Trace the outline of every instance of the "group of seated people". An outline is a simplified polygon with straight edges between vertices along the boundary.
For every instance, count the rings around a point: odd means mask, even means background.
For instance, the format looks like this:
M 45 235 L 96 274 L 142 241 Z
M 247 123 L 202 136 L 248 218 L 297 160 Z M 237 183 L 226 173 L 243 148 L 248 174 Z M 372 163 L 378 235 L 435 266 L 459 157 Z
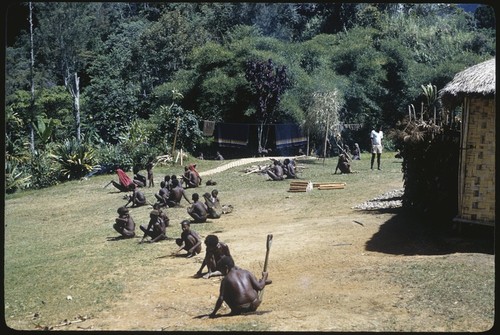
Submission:
M 196 170 L 196 164 L 189 164 L 185 169 L 185 173 L 180 180 L 176 175 L 166 175 L 161 183 L 158 193 L 154 194 L 156 201 L 150 214 L 150 223 L 146 226 L 139 226 L 144 233 L 142 241 L 149 236 L 153 242 L 166 238 L 166 227 L 168 226 L 169 220 L 164 209 L 167 208 L 179 207 L 183 197 L 190 205 L 187 209 L 187 213 L 192 217 L 191 223 L 204 223 L 208 218 L 216 219 L 220 218 L 222 214 L 232 212 L 232 206 L 228 205 L 222 206 L 218 198 L 218 190 L 214 189 L 210 193 L 206 192 L 201 201 L 198 193 L 193 193 L 190 201 L 187 195 L 185 189 L 182 185 L 183 181 L 187 188 L 200 186 L 201 178 Z M 139 187 L 146 185 L 142 183 L 136 183 L 137 176 L 139 171 L 135 170 L 134 180 L 130 179 L 122 170 L 118 169 L 117 172 L 120 180 L 120 184 L 116 183 L 123 189 L 131 192 L 131 194 L 123 197 L 129 201 L 117 210 L 119 215 L 113 227 L 117 231 L 125 238 L 135 237 L 135 224 L 129 213 L 129 203 L 133 207 L 143 206 L 149 203 L 144 194 Z
M 197 278 L 202 277 L 206 279 L 215 276 L 225 276 L 221 283 L 219 297 L 212 312 L 208 317 L 214 318 L 224 301 L 230 307 L 232 315 L 255 311 L 262 302 L 262 291 L 265 286 L 272 283 L 268 278 L 268 272 L 262 272 L 262 277 L 259 281 L 251 272 L 235 266 L 229 247 L 215 235 L 208 235 L 204 241 L 206 249 L 202 264 L 193 277 Z M 166 239 L 166 228 L 169 224 L 169 219 L 156 203 L 150 215 L 149 225 L 140 227 L 144 234 L 140 244 L 148 237 L 150 243 Z M 182 234 L 175 241 L 179 248 L 173 255 L 177 255 L 184 249 L 187 253 L 185 257 L 190 258 L 201 253 L 202 249 L 202 240 L 199 234 L 191 228 L 190 221 L 184 219 L 181 223 Z M 117 209 L 119 215 L 113 228 L 127 238 L 135 237 L 135 224 L 127 207 L 121 207 Z M 208 272 L 202 273 L 206 266 Z
M 186 257 L 189 258 L 201 253 L 202 249 L 202 240 L 199 234 L 191 228 L 191 223 L 197 223 L 206 222 L 207 218 L 218 219 L 224 214 L 232 211 L 232 205 L 222 206 L 218 197 L 218 192 L 215 188 L 209 193 L 204 193 L 201 201 L 198 193 L 193 193 L 190 201 L 179 179 L 174 175 L 170 176 L 166 175 L 160 184 L 161 188 L 155 196 L 157 201 L 153 206 L 148 224 L 139 226 L 144 235 L 139 243 L 148 242 L 152 243 L 167 239 L 166 229 L 170 221 L 164 208 L 178 207 L 183 197 L 190 205 L 187 210 L 192 220 L 182 220 L 181 225 L 181 236 L 174 241 L 180 248 L 175 252 L 176 256 L 182 249 L 187 252 Z M 206 249 L 205 256 L 201 265 L 194 277 L 208 278 L 219 275 L 225 276 L 221 283 L 219 297 L 212 312 L 207 316 L 214 317 L 224 302 L 229 306 L 233 314 L 255 311 L 261 303 L 261 292 L 266 285 L 271 283 L 266 272 L 262 272 L 262 279 L 258 280 L 251 272 L 240 268 L 235 265 L 228 246 L 215 235 L 208 235 L 204 241 Z M 126 187 L 122 187 L 122 178 L 119 185 L 126 191 L 131 191 L 127 204 L 118 208 L 118 216 L 113 227 L 123 238 L 135 238 L 136 225 L 130 213 L 128 205 L 132 203 L 132 207 L 142 206 L 147 202 L 143 192 L 138 189 L 146 184 L 136 183 L 138 171 L 135 172 L 134 180 L 129 182 Z M 186 183 L 186 187 L 198 187 L 202 179 L 191 164 L 185 170 L 182 180 Z M 202 272 L 206 266 L 207 272 Z
M 295 161 L 285 158 L 282 164 L 279 160 L 273 159 L 273 165 L 266 171 L 271 180 L 278 181 L 286 179 L 293 179 L 298 178 L 296 172 L 296 165 Z
M 166 239 L 166 227 L 169 226 L 169 219 L 166 213 L 160 207 L 155 204 L 152 211 L 150 213 L 150 219 L 148 225 L 141 225 L 140 228 L 144 235 L 139 243 L 143 243 L 147 236 L 151 238 L 148 242 L 155 242 Z M 119 216 L 115 220 L 113 227 L 121 236 L 121 238 L 131 238 L 135 237 L 135 233 L 136 225 L 134 220 L 130 214 L 129 208 L 123 206 L 118 208 L 117 212 Z

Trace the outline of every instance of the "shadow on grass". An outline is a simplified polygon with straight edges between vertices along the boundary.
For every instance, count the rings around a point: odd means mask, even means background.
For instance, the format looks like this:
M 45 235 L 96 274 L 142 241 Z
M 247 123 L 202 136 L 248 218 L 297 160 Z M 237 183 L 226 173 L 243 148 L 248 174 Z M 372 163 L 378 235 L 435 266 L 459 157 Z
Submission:
M 112 236 L 114 237 L 109 236 L 107 237 L 107 241 L 116 241 L 129 240 L 133 240 L 134 238 L 138 238 L 138 236 L 130 237 L 125 237 L 121 235 L 117 235 L 119 236 Z
M 365 211 L 363 212 L 376 214 L 383 213 L 395 214 L 393 217 L 380 226 L 379 230 L 365 245 L 365 250 L 390 254 L 405 255 L 440 255 L 454 253 L 479 253 L 494 254 L 494 232 L 492 227 L 477 225 L 471 225 L 463 226 L 460 232 L 455 231 L 450 229 L 446 231 L 439 231 L 430 224 L 426 219 L 420 218 L 408 212 L 401 208 L 388 209 Z
M 268 311 L 264 310 L 265 311 L 259 311 L 249 312 L 238 314 L 233 314 L 229 313 L 225 314 L 217 314 L 214 318 L 228 317 L 233 316 L 240 316 L 259 315 L 263 315 L 271 312 L 272 311 Z M 192 318 L 194 319 L 200 319 L 209 318 L 209 314 L 203 314 L 201 315 L 199 315 Z
M 156 257 L 155 259 L 168 258 L 189 258 L 188 255 L 190 254 L 186 253 L 179 254 L 171 253 L 173 254 L 169 254 L 161 256 Z

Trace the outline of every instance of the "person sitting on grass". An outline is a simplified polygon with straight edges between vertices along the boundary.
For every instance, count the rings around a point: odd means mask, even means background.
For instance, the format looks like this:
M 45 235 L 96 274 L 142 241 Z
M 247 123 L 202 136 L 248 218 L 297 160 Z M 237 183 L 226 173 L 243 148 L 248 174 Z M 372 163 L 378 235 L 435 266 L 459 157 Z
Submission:
M 134 166 L 133 170 L 134 176 L 133 175 L 134 181 L 134 182 L 137 186 L 142 187 L 146 186 L 147 179 L 146 176 L 143 175 L 139 173 L 140 170 L 138 166 Z
M 269 169 L 267 171 L 267 175 L 272 179 L 270 180 L 279 181 L 284 180 L 284 172 L 283 168 L 281 164 L 282 163 L 277 160 L 273 159 L 273 166 Z
M 224 158 L 218 150 L 216 153 L 215 161 L 216 160 L 222 160 L 220 161 L 224 160 Z
M 340 170 L 341 174 L 343 173 L 347 174 L 353 172 L 351 171 L 350 162 L 346 154 L 343 153 L 339 155 L 338 161 L 334 174 L 337 174 L 337 171 Z
M 213 276 L 221 275 L 221 272 L 217 270 L 217 262 L 224 256 L 231 256 L 230 251 L 228 245 L 221 241 L 219 239 L 216 235 L 209 235 L 205 238 L 204 242 L 206 247 L 205 257 L 200 268 L 195 275 L 196 279 L 202 276 L 202 271 L 206 265 L 208 272 L 202 277 L 207 279 Z
M 110 181 L 105 187 L 110 184 L 111 184 L 115 187 L 122 192 L 127 192 L 132 190 L 132 185 L 135 185 L 133 181 L 122 169 L 119 168 L 115 170 L 117 174 L 119 179 L 119 183 L 118 183 L 113 180 Z
M 141 225 L 140 228 L 144 234 L 140 242 L 138 243 L 143 243 L 148 235 L 151 239 L 147 242 L 153 243 L 167 238 L 166 233 L 166 226 L 164 221 L 161 215 L 160 211 L 156 209 L 150 212 L 150 220 L 148 226 Z
M 123 238 L 131 238 L 135 237 L 135 223 L 133 219 L 130 215 L 127 207 L 122 206 L 118 208 L 117 212 L 119 215 L 119 217 L 115 219 L 115 223 L 112 227 L 119 233 L 120 233 Z
M 156 203 L 153 205 L 153 209 L 158 211 L 159 215 L 159 217 L 163 220 L 165 227 L 165 228 L 169 226 L 169 222 L 170 220 L 166 212 L 166 209 L 162 208 L 162 207 L 160 204 Z
M 208 215 L 207 208 L 205 204 L 199 201 L 199 197 L 198 193 L 193 193 L 192 198 L 193 202 L 190 207 L 187 208 L 187 213 L 193 218 L 192 223 L 202 223 L 206 222 Z
M 201 238 L 198 233 L 190 228 L 190 222 L 187 220 L 183 220 L 181 223 L 181 228 L 182 230 L 181 237 L 176 239 L 176 244 L 180 247 L 175 254 L 177 254 L 182 250 L 187 250 L 187 258 L 193 257 L 201 252 L 201 248 L 202 242 Z
M 283 163 L 283 170 L 284 176 L 288 179 L 293 179 L 297 178 L 295 166 L 295 162 L 294 161 L 289 159 L 290 158 L 286 158 Z
M 236 266 L 231 256 L 223 256 L 217 263 L 217 270 L 221 272 L 224 277 L 220 285 L 219 296 L 217 300 L 213 312 L 208 316 L 212 318 L 216 317 L 216 314 L 224 302 L 230 307 L 231 311 L 230 315 L 237 315 L 244 313 L 256 311 L 262 302 L 260 293 L 266 285 L 271 284 L 267 272 L 262 272 L 262 278 L 259 280 L 249 271 Z
M 160 184 L 160 188 L 158 192 L 159 193 L 154 194 L 155 198 L 157 199 L 157 203 L 162 207 L 166 207 L 169 195 L 169 191 L 167 187 L 165 181 L 161 181 Z
M 186 188 L 195 188 L 201 185 L 202 179 L 196 169 L 196 165 L 194 164 L 189 164 L 189 165 L 185 167 L 185 171 L 183 175 L 182 174 L 182 179 L 186 186 Z
M 221 217 L 222 213 L 222 208 L 216 195 L 217 195 L 217 190 L 214 190 L 210 193 L 206 192 L 203 196 L 205 200 L 205 205 L 207 209 L 208 217 L 208 218 L 217 219 Z
M 126 208 L 131 202 L 132 204 L 131 208 L 132 207 L 139 207 L 145 205 L 146 205 L 146 198 L 143 192 L 139 190 L 137 186 L 134 183 L 130 186 L 132 190 L 132 195 L 128 195 L 128 201 L 125 206 Z
M 180 184 L 178 179 L 171 179 L 172 181 L 172 188 L 169 193 L 168 199 L 167 199 L 166 203 L 168 207 L 174 207 L 179 206 L 182 199 L 183 198 L 191 204 L 191 201 L 188 199 L 185 191 Z

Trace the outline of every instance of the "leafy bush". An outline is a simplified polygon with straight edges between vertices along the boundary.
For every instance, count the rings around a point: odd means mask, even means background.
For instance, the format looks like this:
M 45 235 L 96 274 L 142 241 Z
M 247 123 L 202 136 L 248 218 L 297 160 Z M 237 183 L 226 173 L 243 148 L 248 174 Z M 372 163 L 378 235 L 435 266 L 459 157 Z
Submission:
M 53 159 L 60 164 L 61 167 L 60 174 L 61 179 L 77 179 L 81 178 L 94 169 L 94 150 L 88 144 L 80 143 L 74 139 L 69 139 L 60 144 L 56 145 L 54 152 L 54 154 L 49 154 Z
M 403 207 L 412 209 L 430 218 L 429 223 L 435 224 L 436 228 L 447 228 L 443 225 L 449 222 L 457 211 L 457 205 L 456 200 L 458 196 L 457 179 L 458 181 L 459 143 L 460 133 L 448 127 L 440 127 L 429 123 L 421 122 L 410 124 L 394 138 L 395 142 L 399 139 L 403 161 L 402 166 L 405 189 L 403 199 Z
M 125 152 L 128 157 L 132 160 L 133 166 L 137 166 L 141 169 L 144 169 L 148 161 L 153 159 L 161 154 L 161 152 L 158 148 L 147 143 L 144 142 L 134 146 L 125 147 Z
M 115 145 L 109 144 L 104 144 L 95 149 L 95 160 L 98 165 L 103 173 L 108 172 L 114 172 L 118 167 L 126 171 L 130 170 L 134 163 L 132 157 L 125 153 L 123 146 L 119 144 Z
M 28 175 L 20 168 L 18 163 L 11 161 L 6 161 L 5 172 L 5 189 L 6 193 L 10 194 L 16 192 L 17 190 L 27 188 L 31 179 L 31 175 Z
M 60 167 L 58 163 L 53 160 L 50 155 L 49 151 L 37 151 L 33 154 L 29 164 L 31 175 L 31 182 L 28 188 L 32 188 L 39 189 L 49 187 L 58 184 L 58 179 Z
M 137 143 L 133 144 L 132 142 L 127 142 L 114 145 L 110 144 L 102 145 L 95 150 L 95 160 L 101 173 L 105 173 L 114 172 L 118 167 L 126 171 L 130 171 L 133 166 L 137 166 L 141 169 L 144 169 L 147 163 L 151 159 L 153 159 L 162 154 L 160 149 L 145 142 Z

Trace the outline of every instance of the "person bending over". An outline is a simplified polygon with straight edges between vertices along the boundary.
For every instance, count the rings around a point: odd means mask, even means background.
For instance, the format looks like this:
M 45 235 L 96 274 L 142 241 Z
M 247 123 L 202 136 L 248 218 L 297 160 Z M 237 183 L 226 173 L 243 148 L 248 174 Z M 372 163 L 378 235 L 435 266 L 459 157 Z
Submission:
M 346 155 L 342 153 L 342 154 L 339 155 L 338 161 L 334 174 L 337 174 L 337 172 L 339 169 L 342 174 L 347 174 L 353 172 L 351 171 L 350 162 Z
M 259 281 L 252 273 L 247 270 L 236 267 L 231 256 L 224 256 L 217 262 L 217 268 L 224 276 L 221 282 L 219 296 L 217 300 L 213 311 L 209 316 L 212 318 L 216 317 L 216 314 L 224 302 L 230 307 L 231 311 L 230 315 L 237 315 L 243 313 L 256 311 L 262 301 L 259 295 L 266 285 L 272 283 L 268 278 L 268 272 L 262 272 L 262 277 Z
M 140 228 L 144 234 L 140 242 L 138 243 L 143 243 L 148 235 L 151 239 L 149 240 L 150 244 L 167 238 L 166 233 L 166 226 L 164 221 L 161 215 L 160 211 L 155 209 L 150 212 L 150 220 L 148 226 L 141 225 Z
M 187 220 L 183 220 L 181 223 L 181 228 L 182 230 L 181 237 L 176 239 L 176 244 L 180 247 L 175 254 L 178 254 L 182 250 L 187 250 L 187 258 L 193 257 L 201 252 L 201 248 L 202 242 L 201 238 L 198 233 L 190 228 L 190 222 Z
M 132 204 L 131 208 L 132 207 L 138 207 L 146 205 L 146 198 L 143 192 L 138 189 L 138 187 L 134 184 L 131 185 L 132 191 L 132 195 L 129 195 L 127 204 L 124 206 L 127 207 L 131 202 Z
M 205 257 L 201 266 L 197 273 L 196 272 L 195 277 L 202 277 L 202 272 L 205 266 L 208 268 L 208 272 L 203 277 L 206 279 L 212 276 L 221 275 L 221 272 L 217 270 L 216 266 L 218 261 L 224 256 L 231 256 L 229 248 L 225 243 L 220 241 L 216 235 L 208 235 L 205 239 L 205 244 L 206 248 Z

